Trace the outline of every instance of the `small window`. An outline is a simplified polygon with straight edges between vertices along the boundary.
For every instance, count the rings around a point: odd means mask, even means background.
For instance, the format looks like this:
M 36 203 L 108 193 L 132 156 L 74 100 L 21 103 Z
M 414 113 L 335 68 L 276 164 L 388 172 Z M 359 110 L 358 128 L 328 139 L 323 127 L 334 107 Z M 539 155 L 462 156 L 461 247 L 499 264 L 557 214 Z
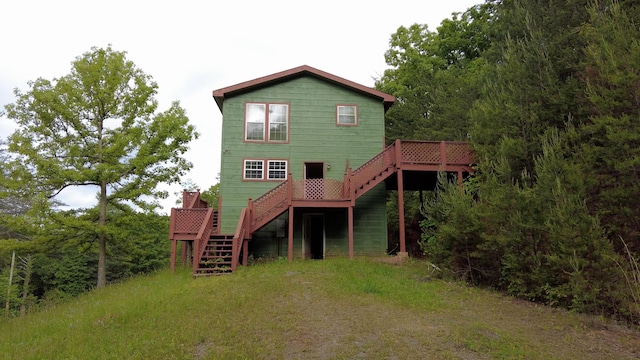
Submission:
M 244 179 L 262 180 L 264 172 L 263 173 L 264 161 L 262 160 L 244 160 Z
M 337 108 L 337 125 L 357 125 L 357 106 L 353 105 L 338 105 Z
M 268 160 L 268 180 L 285 180 L 287 177 L 287 161 L 279 160 Z

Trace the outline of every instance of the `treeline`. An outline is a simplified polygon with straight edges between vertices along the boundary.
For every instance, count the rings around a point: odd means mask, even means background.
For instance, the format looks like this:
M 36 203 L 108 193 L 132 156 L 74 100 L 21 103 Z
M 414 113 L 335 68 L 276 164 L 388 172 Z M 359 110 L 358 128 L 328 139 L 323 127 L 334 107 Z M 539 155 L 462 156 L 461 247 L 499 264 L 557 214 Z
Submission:
M 435 264 L 470 282 L 503 290 L 513 296 L 590 313 L 606 314 L 635 322 L 640 321 L 640 139 L 640 6 L 636 1 L 570 0 L 561 2 L 525 0 L 485 2 L 442 22 L 435 32 L 420 24 L 400 28 L 392 37 L 386 59 L 390 67 L 377 82 L 377 88 L 397 96 L 396 104 L 388 111 L 386 124 L 389 141 L 399 138 L 470 141 L 475 151 L 476 173 L 465 181 L 463 190 L 444 179 L 422 207 L 422 250 Z

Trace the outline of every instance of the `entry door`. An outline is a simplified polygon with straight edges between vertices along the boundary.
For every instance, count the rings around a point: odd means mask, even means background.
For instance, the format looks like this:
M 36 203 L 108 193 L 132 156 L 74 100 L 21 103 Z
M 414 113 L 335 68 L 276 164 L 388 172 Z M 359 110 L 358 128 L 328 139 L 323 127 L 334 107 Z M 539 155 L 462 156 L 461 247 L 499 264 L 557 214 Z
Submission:
M 324 259 L 325 241 L 325 235 L 324 214 L 303 214 L 303 255 L 305 259 Z
M 306 162 L 304 165 L 305 187 L 305 199 L 324 199 L 324 163 L 312 162 Z

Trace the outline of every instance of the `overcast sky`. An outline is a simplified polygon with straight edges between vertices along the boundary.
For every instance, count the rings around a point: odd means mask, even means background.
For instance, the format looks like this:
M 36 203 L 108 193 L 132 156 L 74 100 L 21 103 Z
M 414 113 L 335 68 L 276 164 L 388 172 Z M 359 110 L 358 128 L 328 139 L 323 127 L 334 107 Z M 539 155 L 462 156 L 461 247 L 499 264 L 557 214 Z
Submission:
M 387 67 L 383 55 L 389 47 L 390 36 L 401 26 L 407 27 L 415 23 L 426 24 L 435 31 L 443 19 L 450 18 L 453 12 L 462 12 L 483 0 L 400 0 L 385 2 L 346 0 L 304 1 L 282 0 L 172 1 L 113 0 L 104 2 L 57 0 L 17 0 L 0 2 L 0 106 L 14 102 L 13 89 L 28 90 L 27 82 L 39 78 L 53 79 L 69 74 L 72 60 L 94 47 L 105 47 L 111 43 L 114 50 L 127 52 L 127 57 L 158 83 L 159 112 L 168 109 L 172 100 L 178 100 L 201 136 L 191 144 L 187 157 L 195 165 L 187 177 L 204 189 L 215 184 L 220 165 L 220 147 L 221 115 L 212 97 L 213 90 L 302 65 L 308 65 L 370 87 Z M 60 200 L 74 207 L 90 207 L 96 203 L 95 189 L 77 190 L 69 189 L 62 192 Z M 5 138 L 16 128 L 10 119 L 0 117 L 0 137 Z M 174 195 L 162 203 L 165 214 L 175 204 Z M 172 193 L 180 190 L 179 184 L 167 189 Z

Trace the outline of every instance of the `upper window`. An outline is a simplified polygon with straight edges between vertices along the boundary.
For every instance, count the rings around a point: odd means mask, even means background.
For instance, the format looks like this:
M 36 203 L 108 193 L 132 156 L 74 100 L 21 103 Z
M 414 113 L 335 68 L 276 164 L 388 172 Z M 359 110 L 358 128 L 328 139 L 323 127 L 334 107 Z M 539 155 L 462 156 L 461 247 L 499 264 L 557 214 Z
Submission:
M 357 125 L 358 120 L 357 117 L 357 106 L 353 105 L 337 105 L 337 125 L 349 125 L 353 126 Z
M 247 103 L 245 114 L 245 141 L 259 141 L 288 142 L 288 105 L 284 104 Z

